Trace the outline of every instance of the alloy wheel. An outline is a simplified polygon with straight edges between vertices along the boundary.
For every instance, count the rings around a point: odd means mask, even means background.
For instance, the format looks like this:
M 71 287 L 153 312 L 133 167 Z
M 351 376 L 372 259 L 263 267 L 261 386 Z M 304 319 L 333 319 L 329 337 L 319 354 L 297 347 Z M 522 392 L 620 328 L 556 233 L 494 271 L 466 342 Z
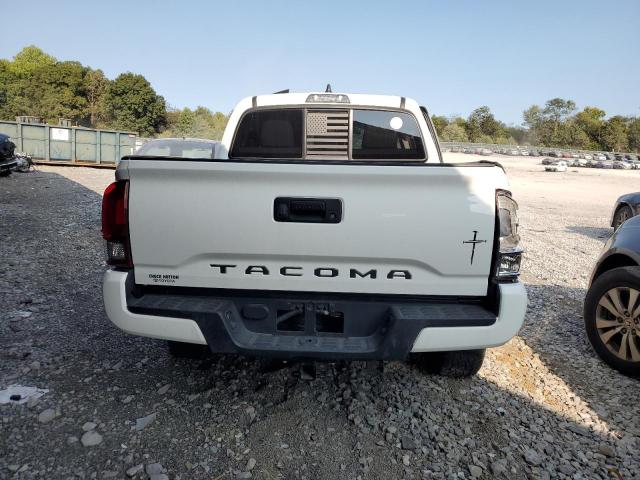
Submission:
M 616 287 L 605 292 L 599 300 L 596 311 L 596 326 L 600 339 L 610 352 L 620 359 L 629 362 L 640 362 L 640 301 L 640 291 L 629 287 Z

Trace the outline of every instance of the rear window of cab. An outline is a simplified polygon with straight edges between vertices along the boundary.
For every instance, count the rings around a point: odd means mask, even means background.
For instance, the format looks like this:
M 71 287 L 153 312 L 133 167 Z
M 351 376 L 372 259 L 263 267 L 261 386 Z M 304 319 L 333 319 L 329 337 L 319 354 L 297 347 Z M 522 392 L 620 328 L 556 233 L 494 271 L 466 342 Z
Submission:
M 376 109 L 318 108 L 263 109 L 250 111 L 243 116 L 237 129 L 230 154 L 230 158 L 290 159 L 376 161 L 425 161 L 427 156 L 418 124 L 412 113 Z

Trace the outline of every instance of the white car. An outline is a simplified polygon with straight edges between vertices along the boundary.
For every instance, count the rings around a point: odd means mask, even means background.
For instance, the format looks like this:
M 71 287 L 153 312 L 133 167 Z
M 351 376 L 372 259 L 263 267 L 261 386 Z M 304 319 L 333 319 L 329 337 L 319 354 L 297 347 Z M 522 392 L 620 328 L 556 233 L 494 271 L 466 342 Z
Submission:
M 577 158 L 579 159 L 573 159 L 571 163 L 571 166 L 576 167 L 584 167 L 588 165 L 589 160 L 581 158 Z
M 481 366 L 485 349 L 505 343 L 517 333 L 523 323 L 527 302 L 524 286 L 518 281 L 521 260 L 516 203 L 511 196 L 505 171 L 495 162 L 443 163 L 428 110 L 406 97 L 311 92 L 252 96 L 238 102 L 212 158 L 125 156 L 103 198 L 103 234 L 110 269 L 104 275 L 103 290 L 106 313 L 113 323 L 128 333 L 168 340 L 171 353 L 188 356 L 205 350 L 294 359 L 323 359 L 404 360 L 410 356 L 424 369 L 446 375 L 473 375 Z
M 529 156 L 530 152 L 528 150 L 524 149 L 525 150 L 520 150 L 520 155 L 525 156 Z
M 558 161 L 554 163 L 546 166 L 545 167 L 545 171 L 554 172 L 566 172 L 567 170 L 567 163 L 564 161 Z
M 613 166 L 614 169 L 630 169 L 632 168 L 632 164 L 628 162 L 624 161 L 614 161 L 612 166 Z

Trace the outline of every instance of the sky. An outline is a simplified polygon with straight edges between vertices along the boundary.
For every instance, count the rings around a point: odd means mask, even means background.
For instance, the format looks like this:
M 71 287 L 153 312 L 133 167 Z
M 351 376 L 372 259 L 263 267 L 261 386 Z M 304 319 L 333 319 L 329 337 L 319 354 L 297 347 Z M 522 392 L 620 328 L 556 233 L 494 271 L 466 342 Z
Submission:
M 478 0 L 366 1 L 188 1 L 112 0 L 105 2 L 32 0 L 28 1 L 0 0 L 5 15 L 0 33 L 0 58 L 11 58 L 26 45 L 34 44 L 61 60 L 75 60 L 103 71 L 110 79 L 126 71 L 143 74 L 170 105 L 177 108 L 202 106 L 228 113 L 241 98 L 289 88 L 293 91 L 323 91 L 328 82 L 335 92 L 390 94 L 414 98 L 436 115 L 467 115 L 476 107 L 488 105 L 497 118 L 509 124 L 521 124 L 523 110 L 557 96 L 574 100 L 580 108 L 597 105 L 610 115 L 640 115 L 640 0 L 482 1 Z

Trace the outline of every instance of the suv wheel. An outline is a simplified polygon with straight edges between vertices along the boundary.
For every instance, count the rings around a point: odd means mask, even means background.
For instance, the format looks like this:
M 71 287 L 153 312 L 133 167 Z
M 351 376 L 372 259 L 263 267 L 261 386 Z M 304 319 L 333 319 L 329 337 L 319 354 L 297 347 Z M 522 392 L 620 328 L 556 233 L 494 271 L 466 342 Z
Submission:
M 618 208 L 615 213 L 613 223 L 613 227 L 615 231 L 620 225 L 633 216 L 633 213 L 630 207 L 625 205 Z
M 427 373 L 456 378 L 473 376 L 480 370 L 485 356 L 485 349 L 477 350 L 454 351 L 444 352 L 431 352 L 412 354 L 412 360 L 419 369 Z
M 175 357 L 180 358 L 185 358 L 202 360 L 211 355 L 208 345 L 195 344 L 173 341 L 167 341 L 170 354 Z
M 640 376 L 640 267 L 622 267 L 610 270 L 602 274 L 594 281 L 585 298 L 584 315 L 586 331 L 590 342 L 600 357 L 612 367 L 625 374 L 632 376 Z

